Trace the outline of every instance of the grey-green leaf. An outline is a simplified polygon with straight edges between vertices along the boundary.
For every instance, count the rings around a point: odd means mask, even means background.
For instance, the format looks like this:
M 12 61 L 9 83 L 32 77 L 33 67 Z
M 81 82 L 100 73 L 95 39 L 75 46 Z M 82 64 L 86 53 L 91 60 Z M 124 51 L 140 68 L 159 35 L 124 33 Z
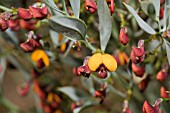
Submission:
M 159 21 L 160 5 L 160 0 L 143 0 L 145 1 L 141 1 L 141 6 L 144 12 L 149 15 L 148 9 L 149 11 L 149 6 L 152 4 L 154 6 L 155 14 L 154 19 L 156 19 L 156 21 Z
M 112 25 L 111 17 L 110 12 L 108 8 L 107 4 L 105 0 L 97 0 L 98 11 L 99 21 L 99 26 L 100 40 L 101 50 L 104 51 L 105 51 L 106 47 L 111 35 Z
M 70 0 L 70 3 L 73 11 L 76 18 L 79 18 L 80 8 L 80 0 Z
M 170 43 L 164 39 L 164 44 L 165 42 L 167 56 L 169 65 L 170 65 Z
M 49 21 L 52 28 L 59 33 L 63 34 L 67 36 L 77 40 L 82 39 L 84 39 L 86 34 L 86 27 L 85 23 L 81 20 L 76 18 L 64 16 L 53 16 Z
M 124 4 L 128 10 L 129 10 L 136 20 L 139 26 L 146 32 L 150 34 L 155 34 L 156 33 L 154 29 L 149 26 L 142 18 L 138 15 L 132 7 L 125 3 Z

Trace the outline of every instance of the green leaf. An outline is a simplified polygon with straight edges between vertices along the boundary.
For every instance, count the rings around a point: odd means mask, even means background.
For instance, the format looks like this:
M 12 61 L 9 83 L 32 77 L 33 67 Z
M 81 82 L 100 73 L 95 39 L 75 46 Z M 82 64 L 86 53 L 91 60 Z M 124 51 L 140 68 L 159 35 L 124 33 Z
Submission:
M 139 26 L 146 32 L 150 34 L 155 34 L 156 33 L 154 29 L 152 28 L 140 17 L 139 16 L 132 7 L 128 5 L 125 3 L 124 4 L 128 10 L 129 10 L 136 20 Z
M 68 96 L 68 97 L 74 101 L 77 101 L 83 98 L 84 97 L 85 97 L 86 92 L 85 94 L 82 90 L 78 90 L 70 86 L 63 86 L 65 87 L 61 87 L 57 89 L 59 91 L 63 93 Z
M 84 39 L 86 34 L 86 27 L 85 23 L 81 20 L 76 18 L 64 16 L 60 17 L 62 16 L 53 16 L 49 21 L 52 28 L 59 33 L 63 34 L 67 36 L 77 40 L 82 39 Z
M 93 80 L 90 76 L 90 78 L 81 77 L 81 81 L 84 87 L 93 95 L 95 90 L 94 87 Z
M 153 18 L 157 21 L 159 21 L 160 5 L 160 0 L 143 0 L 145 1 L 141 1 L 141 6 L 144 12 L 150 16 L 152 16 L 149 12 L 150 9 L 151 11 L 151 5 L 153 5 L 155 12 L 155 14 Z
M 164 39 L 164 44 L 165 42 L 167 56 L 169 65 L 170 65 L 170 43 Z
M 76 18 L 79 18 L 80 8 L 80 0 L 69 0 L 73 11 Z
M 106 47 L 111 35 L 112 25 L 111 17 L 110 12 L 108 8 L 107 4 L 105 0 L 97 0 L 98 12 L 99 20 L 99 24 L 100 40 L 101 50 L 104 51 L 105 51 Z

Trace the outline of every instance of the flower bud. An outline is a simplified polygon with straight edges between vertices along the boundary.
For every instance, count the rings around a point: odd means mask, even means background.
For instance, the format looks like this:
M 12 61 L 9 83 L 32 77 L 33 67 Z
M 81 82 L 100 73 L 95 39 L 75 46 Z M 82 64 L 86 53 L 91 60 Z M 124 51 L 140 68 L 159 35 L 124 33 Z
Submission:
M 120 30 L 119 39 L 120 43 L 123 43 L 121 44 L 126 45 L 129 41 L 129 39 L 127 33 L 127 28 L 121 28 Z
M 133 63 L 137 64 L 138 63 L 143 61 L 145 57 L 144 45 L 144 41 L 142 40 L 141 39 L 138 43 L 138 47 L 136 47 L 132 46 L 132 50 L 130 56 L 131 59 Z
M 156 78 L 156 79 L 162 82 L 165 80 L 168 74 L 166 71 L 161 70 L 157 73 Z
M 143 76 L 145 72 L 145 67 L 140 67 L 133 63 L 132 64 L 132 69 L 136 76 L 140 77 L 144 77 Z
M 114 0 L 106 0 L 107 3 L 110 10 L 111 16 L 114 12 Z
M 18 15 L 19 15 L 21 19 L 28 20 L 32 19 L 32 16 L 29 9 L 19 8 L 18 9 Z
M 35 24 L 38 22 L 34 20 L 26 21 L 22 19 L 20 19 L 19 23 L 21 28 L 23 29 L 30 30 L 34 30 L 35 28 Z
M 97 9 L 97 6 L 95 1 L 91 0 L 85 0 L 85 6 L 86 10 L 90 12 L 91 13 L 95 13 Z
M 2 17 L 0 17 L 0 30 L 2 31 L 6 31 L 4 30 L 8 29 L 8 20 L 6 20 Z
M 44 5 L 46 4 L 36 3 L 32 6 L 29 6 L 29 8 L 34 18 L 42 20 L 43 19 L 47 16 L 48 12 L 47 7 Z
M 169 98 L 169 96 L 167 92 L 166 91 L 165 87 L 162 86 L 160 89 L 160 96 L 163 98 Z
M 20 26 L 19 25 L 19 20 L 17 19 L 10 19 L 9 22 L 9 28 L 10 28 L 15 31 L 19 30 Z
M 30 89 L 30 84 L 28 83 L 23 84 L 22 86 L 18 86 L 17 89 L 18 94 L 21 96 L 26 96 L 28 93 Z
M 85 66 L 81 66 L 77 68 L 77 74 L 79 75 L 83 75 L 85 77 L 89 78 L 91 73 L 90 69 L 89 69 L 88 65 L 83 65 Z
M 146 88 L 147 87 L 150 80 L 150 75 L 147 75 L 147 77 L 141 81 L 138 85 L 138 89 L 139 88 L 142 93 Z

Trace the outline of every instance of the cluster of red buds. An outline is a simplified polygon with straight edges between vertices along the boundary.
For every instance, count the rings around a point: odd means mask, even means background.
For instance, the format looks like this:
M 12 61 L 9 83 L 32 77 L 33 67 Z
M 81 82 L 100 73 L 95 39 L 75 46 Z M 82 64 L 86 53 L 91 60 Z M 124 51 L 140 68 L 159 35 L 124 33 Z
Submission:
M 100 104 L 103 103 L 104 100 L 106 96 L 106 92 L 107 84 L 106 83 L 102 85 L 100 90 L 96 90 L 94 93 L 94 97 L 101 99 L 100 100 Z
M 124 45 L 125 45 L 129 42 L 129 38 L 127 34 L 127 28 L 123 27 L 120 29 L 119 40 L 119 42 L 123 44 Z
M 162 112 L 160 109 L 159 111 L 160 105 L 162 102 L 162 98 L 161 100 L 160 98 L 156 100 L 154 104 L 154 105 L 149 104 L 148 101 L 145 101 L 143 105 L 143 113 L 162 113 Z
M 27 38 L 26 42 L 20 44 L 20 47 L 26 52 L 32 52 L 39 47 L 40 47 L 39 38 L 37 38 L 37 37 L 34 33 L 33 31 L 30 31 L 27 36 L 28 36 L 28 40 Z
M 134 64 L 135 64 L 139 63 L 143 61 L 145 57 L 144 43 L 144 40 L 139 40 L 138 45 L 138 47 L 132 46 L 132 50 L 130 56 L 131 59 Z
M 35 25 L 37 22 L 35 19 L 41 20 L 45 18 L 46 18 L 46 17 L 48 13 L 47 6 L 46 8 L 45 4 L 37 2 L 38 3 L 36 3 L 31 6 L 29 6 L 29 9 L 19 8 L 18 9 L 18 14 L 14 14 L 13 16 L 10 12 L 7 12 L 3 14 L 1 14 L 0 19 L 0 27 L 1 31 L 5 31 L 6 29 L 10 28 L 15 31 L 19 30 L 20 28 L 28 30 L 32 30 L 35 29 Z M 5 16 L 8 15 L 8 18 Z
M 95 13 L 97 10 L 97 6 L 95 1 L 93 0 L 85 0 L 85 9 L 91 13 Z M 106 2 L 110 11 L 111 15 L 114 13 L 114 0 L 106 0 Z

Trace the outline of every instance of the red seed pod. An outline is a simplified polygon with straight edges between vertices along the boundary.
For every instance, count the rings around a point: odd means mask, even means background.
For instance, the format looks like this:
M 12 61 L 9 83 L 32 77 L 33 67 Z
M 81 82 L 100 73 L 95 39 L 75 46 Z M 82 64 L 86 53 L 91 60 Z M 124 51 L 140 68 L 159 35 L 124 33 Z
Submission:
M 124 27 L 120 29 L 119 39 L 120 43 L 123 43 L 121 44 L 126 45 L 129 41 L 129 39 L 127 33 L 127 28 L 124 28 Z
M 107 3 L 110 10 L 111 16 L 114 12 L 114 0 L 106 0 Z
M 28 20 L 32 19 L 32 17 L 31 13 L 29 9 L 19 8 L 18 9 L 18 14 L 21 19 Z
M 163 98 L 169 98 L 169 96 L 167 92 L 166 91 L 165 87 L 162 86 L 160 89 L 160 96 Z
M 140 77 L 144 77 L 143 76 L 145 72 L 145 67 L 140 67 L 133 63 L 132 64 L 132 69 L 136 76 Z
M 9 22 L 9 28 L 10 28 L 15 31 L 19 30 L 20 28 L 19 24 L 19 20 L 17 19 L 10 19 Z
M 165 80 L 168 74 L 166 71 L 161 70 L 157 73 L 156 78 L 156 79 L 162 82 Z
M 2 17 L 0 17 L 0 30 L 2 31 L 6 31 L 4 30 L 8 29 L 8 20 L 6 20 Z
M 42 19 L 46 18 L 46 17 L 48 13 L 47 6 L 46 8 L 45 4 L 36 3 L 32 6 L 29 6 L 29 8 L 34 18 L 42 20 Z M 40 8 L 40 6 L 41 6 L 41 7 Z
M 85 0 L 85 6 L 86 10 L 90 12 L 91 13 L 95 13 L 97 9 L 97 6 L 95 1 L 93 0 Z

